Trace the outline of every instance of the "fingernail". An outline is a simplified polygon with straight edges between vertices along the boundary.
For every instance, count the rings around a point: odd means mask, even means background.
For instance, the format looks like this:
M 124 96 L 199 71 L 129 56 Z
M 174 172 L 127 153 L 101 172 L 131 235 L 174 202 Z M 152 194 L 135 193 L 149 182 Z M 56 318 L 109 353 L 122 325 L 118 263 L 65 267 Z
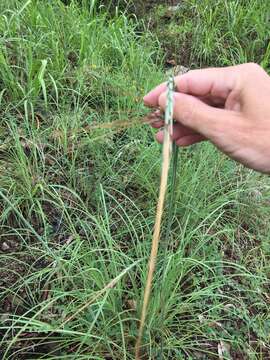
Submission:
M 143 99 L 144 103 L 148 103 L 149 99 L 149 93 L 143 97 Z
M 143 102 L 144 100 L 145 105 L 152 107 L 153 106 L 152 103 L 153 102 L 152 99 L 152 91 L 151 91 L 143 97 Z

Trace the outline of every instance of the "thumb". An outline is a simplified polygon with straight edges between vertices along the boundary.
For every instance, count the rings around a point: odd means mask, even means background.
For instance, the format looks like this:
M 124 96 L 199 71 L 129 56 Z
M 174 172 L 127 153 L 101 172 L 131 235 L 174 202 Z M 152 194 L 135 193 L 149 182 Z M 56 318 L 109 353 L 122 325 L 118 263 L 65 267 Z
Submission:
M 234 113 L 233 111 L 225 110 L 213 107 L 206 104 L 197 98 L 193 96 L 177 92 L 174 92 L 174 108 L 173 112 L 174 116 L 174 120 L 179 122 L 183 125 L 206 137 L 211 140 L 214 140 L 220 133 L 224 131 L 224 126 L 229 122 L 231 117 Z M 164 92 L 159 96 L 159 105 L 165 112 L 167 94 L 168 93 Z

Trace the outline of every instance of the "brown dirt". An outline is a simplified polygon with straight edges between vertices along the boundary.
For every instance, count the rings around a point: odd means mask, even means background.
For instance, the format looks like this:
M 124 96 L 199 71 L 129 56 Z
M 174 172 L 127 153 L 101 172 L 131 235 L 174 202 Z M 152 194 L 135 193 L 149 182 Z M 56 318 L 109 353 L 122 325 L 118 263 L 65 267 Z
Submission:
M 121 5 L 121 1 L 119 5 L 119 0 L 101 0 L 101 3 L 107 6 L 110 4 L 110 6 L 112 10 L 117 6 L 126 11 L 129 13 L 132 13 L 139 17 L 145 17 L 145 13 L 146 14 L 151 10 L 157 7 L 158 5 L 173 6 L 177 5 L 180 1 L 178 0 L 137 0 L 131 1 L 129 5 L 128 6 L 123 2 L 122 7 Z

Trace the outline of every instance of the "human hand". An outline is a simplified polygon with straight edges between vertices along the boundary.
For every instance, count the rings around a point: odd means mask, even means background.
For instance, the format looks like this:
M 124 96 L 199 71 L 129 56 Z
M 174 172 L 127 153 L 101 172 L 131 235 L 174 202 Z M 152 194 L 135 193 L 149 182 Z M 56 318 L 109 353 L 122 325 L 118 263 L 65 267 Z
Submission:
M 257 64 L 250 63 L 224 68 L 211 68 L 199 70 L 193 70 L 183 75 L 177 76 L 175 80 L 176 90 L 174 94 L 174 117 L 175 121 L 172 138 L 178 146 L 187 146 L 205 140 L 209 140 L 222 151 L 232 158 L 248 167 L 264 173 L 270 173 L 270 78 L 264 70 Z M 144 97 L 144 102 L 147 106 L 160 109 L 155 111 L 150 115 L 153 127 L 159 128 L 163 126 L 162 114 L 166 106 L 166 84 L 164 83 L 155 88 Z M 163 142 L 163 134 L 162 130 L 157 133 L 156 137 L 159 142 Z

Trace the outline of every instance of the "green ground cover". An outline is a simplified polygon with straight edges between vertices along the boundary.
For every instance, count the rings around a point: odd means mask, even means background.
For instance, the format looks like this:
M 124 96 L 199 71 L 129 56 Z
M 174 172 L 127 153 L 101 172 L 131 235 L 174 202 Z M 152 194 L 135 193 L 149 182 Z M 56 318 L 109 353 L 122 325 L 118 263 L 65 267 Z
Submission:
M 140 19 L 128 13 L 114 12 L 94 1 L 71 2 L 31 0 L 1 0 L 0 5 L 0 327 L 0 359 L 133 359 L 153 226 L 159 185 L 161 147 L 154 140 L 154 131 L 144 124 L 126 128 L 100 128 L 101 124 L 119 120 L 135 122 L 147 112 L 141 101 L 143 94 L 164 79 L 164 64 L 169 60 L 191 67 L 225 65 L 255 60 L 268 69 L 270 54 L 269 5 L 267 0 L 226 1 L 192 0 L 183 1 L 177 12 L 171 12 L 164 6 L 156 6 Z M 221 359 L 266 359 L 270 357 L 269 333 L 270 329 L 269 245 L 270 189 L 269 178 L 244 169 L 217 152 L 210 144 L 205 143 L 180 151 L 177 179 L 178 185 L 174 198 L 176 204 L 167 257 L 162 256 L 165 247 L 162 241 L 144 339 L 144 359 Z

